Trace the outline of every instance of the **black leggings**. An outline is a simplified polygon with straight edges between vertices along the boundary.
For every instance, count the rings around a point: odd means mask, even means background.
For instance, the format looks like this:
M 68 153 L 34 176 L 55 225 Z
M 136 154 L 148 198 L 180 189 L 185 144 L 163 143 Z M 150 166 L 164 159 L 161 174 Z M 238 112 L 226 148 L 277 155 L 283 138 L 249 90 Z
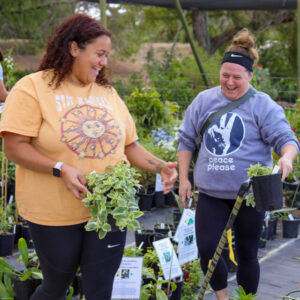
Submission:
M 258 248 L 258 242 L 261 235 L 264 216 L 263 212 L 257 212 L 253 207 L 247 207 L 244 200 L 241 208 L 234 223 L 235 242 L 238 259 L 237 280 L 238 284 L 242 286 L 246 293 L 256 293 L 258 285 L 260 270 L 257 256 Z M 212 258 L 227 222 L 235 200 L 222 199 L 211 197 L 200 192 L 198 200 L 196 214 L 196 233 L 198 249 L 200 257 L 202 270 L 206 273 L 209 260 Z M 227 287 L 227 278 L 228 274 L 227 265 L 221 256 L 210 281 L 213 290 L 217 291 Z
M 43 276 L 44 278 L 42 284 L 30 298 L 32 300 L 61 300 L 66 299 L 66 292 L 73 280 L 79 265 L 82 275 L 82 288 L 87 300 L 110 300 L 114 276 L 120 264 L 122 257 L 126 239 L 126 231 L 122 232 L 118 231 L 108 233 L 104 239 L 100 240 L 95 231 L 86 231 L 84 227 L 86 223 L 68 226 L 49 226 L 39 225 L 29 222 L 30 233 L 34 243 L 36 251 L 40 260 Z

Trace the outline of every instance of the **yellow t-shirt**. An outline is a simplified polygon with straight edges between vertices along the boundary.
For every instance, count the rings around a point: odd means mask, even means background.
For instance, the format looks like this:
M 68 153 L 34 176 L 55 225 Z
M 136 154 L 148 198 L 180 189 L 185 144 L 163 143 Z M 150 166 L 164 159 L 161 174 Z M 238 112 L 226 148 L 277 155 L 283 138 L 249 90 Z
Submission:
M 49 74 L 45 76 L 45 72 L 38 72 L 24 77 L 16 84 L 7 97 L 1 119 L 0 128 L 1 136 L 5 131 L 32 137 L 32 144 L 39 152 L 56 161 L 61 161 L 80 170 L 83 174 L 87 174 L 94 170 L 102 173 L 108 165 L 115 165 L 127 158 L 124 152 L 125 146 L 130 144 L 137 140 L 135 124 L 126 106 L 113 88 L 100 86 L 98 84 L 92 83 L 84 87 L 78 87 L 65 81 L 57 89 L 48 86 L 49 80 Z M 69 225 L 84 222 L 89 219 L 89 211 L 80 200 L 76 199 L 70 191 L 68 191 L 61 179 L 48 174 L 36 172 L 17 166 L 16 173 L 16 197 L 19 213 L 23 218 L 35 223 L 45 225 Z

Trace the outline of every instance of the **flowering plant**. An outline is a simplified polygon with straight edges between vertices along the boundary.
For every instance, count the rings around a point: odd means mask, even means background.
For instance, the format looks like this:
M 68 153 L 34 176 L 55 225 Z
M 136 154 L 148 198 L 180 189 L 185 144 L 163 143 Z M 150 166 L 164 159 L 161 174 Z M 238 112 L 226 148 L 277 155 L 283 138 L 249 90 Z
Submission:
M 11 87 L 15 84 L 16 80 L 14 73 L 15 69 L 15 64 L 12 54 L 13 48 L 9 49 L 7 54 L 4 59 L 2 64 L 3 68 L 3 72 L 5 77 L 5 84 L 8 89 L 13 88 Z

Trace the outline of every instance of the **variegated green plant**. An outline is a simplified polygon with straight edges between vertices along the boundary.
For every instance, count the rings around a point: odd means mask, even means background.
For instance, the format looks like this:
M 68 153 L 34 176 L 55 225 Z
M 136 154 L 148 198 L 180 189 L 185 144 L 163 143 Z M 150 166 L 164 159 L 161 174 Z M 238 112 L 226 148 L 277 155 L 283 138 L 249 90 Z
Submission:
M 99 174 L 94 172 L 86 176 L 90 191 L 83 200 L 85 206 L 89 208 L 91 217 L 85 227 L 87 231 L 97 230 L 100 239 L 103 239 L 112 228 L 108 221 L 109 215 L 115 220 L 115 224 L 122 231 L 127 227 L 131 230 L 139 229 L 140 225 L 136 219 L 144 214 L 139 209 L 136 197 L 135 198 L 136 191 L 140 186 L 137 177 L 136 171 L 127 164 L 121 163 L 116 166 L 109 166 L 106 172 Z

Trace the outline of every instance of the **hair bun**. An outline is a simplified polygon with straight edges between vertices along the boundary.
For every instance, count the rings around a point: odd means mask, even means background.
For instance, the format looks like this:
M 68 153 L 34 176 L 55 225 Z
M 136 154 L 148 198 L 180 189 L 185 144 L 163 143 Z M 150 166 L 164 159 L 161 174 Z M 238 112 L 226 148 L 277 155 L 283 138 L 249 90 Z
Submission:
M 233 39 L 233 43 L 232 44 L 238 47 L 240 47 L 250 50 L 248 49 L 254 48 L 255 44 L 255 40 L 253 36 L 249 31 L 248 29 L 244 28 L 235 35 Z

